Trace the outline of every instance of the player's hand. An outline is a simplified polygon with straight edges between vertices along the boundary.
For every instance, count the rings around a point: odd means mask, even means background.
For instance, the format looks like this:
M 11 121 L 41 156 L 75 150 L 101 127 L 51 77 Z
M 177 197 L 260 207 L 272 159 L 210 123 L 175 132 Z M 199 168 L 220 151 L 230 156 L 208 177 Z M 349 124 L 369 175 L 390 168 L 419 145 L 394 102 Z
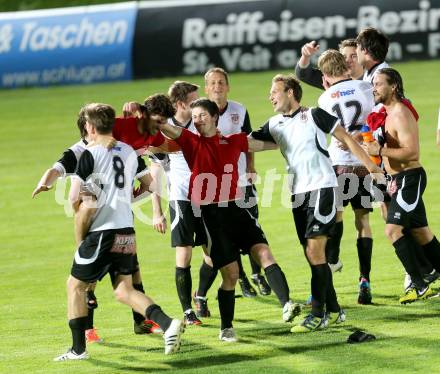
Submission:
M 166 233 L 167 225 L 167 221 L 164 215 L 162 214 L 155 214 L 153 217 L 153 228 L 158 232 L 162 234 L 164 234 Z
M 53 186 L 42 185 L 38 185 L 35 190 L 34 190 L 32 194 L 32 198 L 33 198 L 38 194 L 41 192 L 49 191 L 52 187 Z
M 385 172 L 383 169 L 376 165 L 373 166 L 375 167 L 369 168 L 369 171 L 373 179 L 379 184 L 386 184 L 386 181 Z
M 378 156 L 380 151 L 381 146 L 380 145 L 377 141 L 374 141 L 370 142 L 364 142 L 362 145 L 363 149 L 367 152 L 366 153 L 372 156 Z
M 124 118 L 131 117 L 135 117 L 139 118 L 142 117 L 140 110 L 140 104 L 136 102 L 125 102 L 122 109 Z
M 335 145 L 340 149 L 345 151 L 349 150 L 349 149 L 346 144 L 340 141 L 335 138 L 334 137 L 335 141 Z
M 255 168 L 247 168 L 246 173 L 246 177 L 248 182 L 254 184 L 256 182 L 257 178 L 257 170 L 256 172 Z
M 317 42 L 313 40 L 313 41 L 310 42 L 303 45 L 301 49 L 301 54 L 305 57 L 309 58 L 311 57 L 319 51 L 319 44 L 317 44 Z

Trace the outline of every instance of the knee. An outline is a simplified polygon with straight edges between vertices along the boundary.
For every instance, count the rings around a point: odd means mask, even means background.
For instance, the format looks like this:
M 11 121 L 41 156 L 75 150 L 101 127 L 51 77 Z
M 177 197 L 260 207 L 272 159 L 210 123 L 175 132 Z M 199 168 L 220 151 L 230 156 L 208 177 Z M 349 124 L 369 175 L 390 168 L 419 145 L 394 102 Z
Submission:
M 192 247 L 188 246 L 186 247 L 176 247 L 176 266 L 179 267 L 185 268 L 189 266 L 191 262 L 192 254 Z
M 397 240 L 403 235 L 402 230 L 403 229 L 399 226 L 393 225 L 386 225 L 385 228 L 385 234 L 389 240 L 393 243 Z
M 121 303 L 126 304 L 127 304 L 128 298 L 128 292 L 126 288 L 124 287 L 116 287 L 118 288 L 114 289 L 114 295 L 116 300 Z
M 267 245 L 260 244 L 253 246 L 251 249 L 251 254 L 258 264 L 264 268 L 271 265 L 276 262 L 275 261 L 275 260 L 272 253 L 270 249 Z

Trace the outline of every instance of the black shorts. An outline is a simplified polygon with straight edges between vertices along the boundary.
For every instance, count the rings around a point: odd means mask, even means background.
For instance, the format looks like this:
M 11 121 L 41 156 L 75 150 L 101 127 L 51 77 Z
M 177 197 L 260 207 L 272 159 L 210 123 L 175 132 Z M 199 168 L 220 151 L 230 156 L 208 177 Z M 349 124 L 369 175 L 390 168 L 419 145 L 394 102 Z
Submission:
M 206 244 L 206 236 L 201 217 L 196 217 L 191 204 L 189 201 L 177 200 L 173 200 L 169 202 L 170 212 L 171 247 L 180 247 L 189 246 L 193 247 Z
M 392 176 L 391 188 L 389 188 L 392 192 L 391 201 L 388 208 L 388 213 L 386 223 L 398 225 L 408 228 L 418 228 L 428 226 L 425 207 L 422 196 L 427 184 L 426 174 L 423 168 L 419 168 L 407 170 Z
M 76 252 L 71 270 L 71 275 L 80 280 L 86 282 L 94 282 L 101 279 L 110 271 L 113 280 L 118 275 L 127 275 L 134 274 L 138 269 L 136 250 L 135 230 L 132 228 L 119 229 L 89 232 Z
M 329 187 L 300 194 L 292 195 L 292 211 L 298 238 L 302 245 L 306 245 L 308 238 L 312 238 L 318 236 L 330 236 L 334 228 L 335 224 L 336 211 L 335 202 L 335 188 Z
M 242 203 L 244 203 L 247 210 L 248 209 L 249 210 L 253 217 L 259 218 L 259 214 L 257 196 L 257 191 L 255 185 L 251 184 L 253 185 L 247 185 L 245 188 L 245 195 L 243 200 Z
M 339 165 L 334 167 L 335 172 L 338 180 L 338 186 L 335 190 L 336 194 L 336 206 L 338 210 L 342 210 L 342 207 L 347 207 L 350 203 L 353 210 L 365 209 L 372 213 L 372 204 L 374 200 L 373 193 L 373 180 L 366 168 L 362 166 L 345 166 Z
M 201 207 L 202 218 L 206 233 L 208 244 L 208 251 L 214 265 L 214 268 L 218 269 L 234 261 L 236 261 L 241 251 L 246 254 L 249 253 L 253 245 L 261 243 L 268 244 L 266 237 L 256 217 L 254 217 L 249 209 L 241 208 L 241 203 L 229 202 L 226 206 L 214 204 L 205 205 Z

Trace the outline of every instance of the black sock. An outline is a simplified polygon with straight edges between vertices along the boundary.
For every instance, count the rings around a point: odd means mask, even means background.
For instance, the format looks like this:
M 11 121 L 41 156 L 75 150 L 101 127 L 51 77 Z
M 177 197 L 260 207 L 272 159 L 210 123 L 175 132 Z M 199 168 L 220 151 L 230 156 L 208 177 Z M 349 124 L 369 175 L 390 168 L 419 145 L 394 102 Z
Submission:
M 423 246 L 422 247 L 423 251 L 427 258 L 435 269 L 436 271 L 440 272 L 440 244 L 436 237 L 434 236 L 431 242 L 428 243 Z
M 416 261 L 414 250 L 414 244 L 412 239 L 409 235 L 404 235 L 393 243 L 394 248 L 397 255 L 399 259 L 403 265 L 406 271 L 411 277 L 412 281 L 419 290 L 425 287 L 425 283 L 422 277 L 420 270 Z
M 88 309 L 87 321 L 86 324 L 85 328 L 86 330 L 91 329 L 93 329 L 94 321 L 94 309 Z
M 238 256 L 237 258 L 237 262 L 239 270 L 239 278 L 241 278 L 246 277 L 246 276 L 243 266 L 241 258 L 241 256 Z
M 317 317 L 323 318 L 324 314 L 324 307 L 325 305 L 328 282 L 328 275 L 327 270 L 329 267 L 327 263 L 323 264 L 317 265 L 311 265 L 312 276 L 311 280 L 312 306 L 312 314 Z
M 141 314 L 132 309 L 132 311 L 133 319 L 136 324 L 140 324 L 141 323 L 145 320 L 145 316 L 144 316 Z M 133 288 L 138 291 L 144 294 L 146 294 L 145 293 L 142 282 L 138 284 L 133 284 Z
M 252 274 L 260 274 L 261 272 L 261 266 L 253 259 L 251 255 L 249 255 L 249 259 L 252 271 Z
M 336 222 L 331 234 L 327 242 L 326 247 L 326 256 L 328 263 L 335 264 L 339 261 L 340 245 L 343 233 L 343 221 L 339 222 Z
M 172 319 L 162 311 L 161 307 L 156 304 L 153 304 L 148 307 L 147 308 L 145 312 L 146 316 L 146 318 L 155 322 L 159 325 L 164 332 L 168 329 L 172 321 Z
M 267 280 L 270 286 L 278 298 L 281 306 L 284 306 L 286 302 L 290 300 L 289 293 L 290 292 L 285 275 L 281 269 L 275 262 L 274 264 L 270 265 L 264 269 Z
M 217 270 L 210 266 L 204 261 L 203 260 L 199 273 L 199 285 L 197 293 L 197 296 L 206 297 L 206 295 L 208 291 L 212 285 L 217 275 Z
M 178 295 L 183 311 L 191 309 L 191 297 L 192 285 L 191 270 L 190 272 L 191 267 L 190 266 L 186 268 L 176 267 L 175 272 L 175 277 L 176 287 Z
M 373 241 L 372 238 L 363 237 L 357 239 L 357 249 L 359 261 L 359 266 L 360 276 L 370 281 L 371 262 Z
M 221 330 L 232 327 L 232 322 L 234 318 L 235 302 L 235 290 L 224 290 L 219 287 L 218 294 L 218 301 L 219 309 L 221 320 Z
M 336 313 L 340 311 L 340 307 L 338 303 L 337 298 L 336 292 L 334 288 L 333 281 L 333 276 L 331 270 L 329 266 L 327 266 L 327 281 L 328 281 L 327 285 L 326 300 L 325 298 L 326 310 L 327 312 Z
M 417 243 L 414 240 L 415 248 L 415 254 L 417 262 L 420 268 L 422 274 L 427 274 L 431 273 L 434 269 L 433 265 L 431 263 L 426 256 L 425 252 L 421 246 Z
M 85 332 L 87 324 L 87 317 L 81 317 L 69 320 L 69 326 L 71 330 L 72 336 L 72 348 L 75 353 L 79 355 L 86 351 L 86 343 Z

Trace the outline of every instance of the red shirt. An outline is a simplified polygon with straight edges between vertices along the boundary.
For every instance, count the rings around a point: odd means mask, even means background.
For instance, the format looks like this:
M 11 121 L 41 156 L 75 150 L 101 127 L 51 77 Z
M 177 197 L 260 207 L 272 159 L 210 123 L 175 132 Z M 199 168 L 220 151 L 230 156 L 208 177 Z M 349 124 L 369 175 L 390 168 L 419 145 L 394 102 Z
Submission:
M 244 133 L 235 134 L 227 136 L 216 135 L 211 137 L 202 137 L 183 128 L 182 134 L 175 140 L 181 147 L 184 156 L 192 173 L 190 179 L 188 198 L 194 203 L 198 205 L 208 205 L 206 204 L 235 200 L 243 196 L 241 190 L 237 185 L 238 177 L 238 160 L 241 152 L 248 152 L 248 144 L 247 135 Z
M 115 139 L 123 142 L 129 145 L 135 149 L 138 154 L 143 154 L 148 146 L 152 146 L 156 147 L 161 145 L 165 141 L 164 137 L 160 131 L 155 135 L 153 136 L 147 133 L 141 134 L 137 127 L 137 119 L 133 117 L 127 118 L 123 118 L 117 117 L 113 129 L 113 135 Z

